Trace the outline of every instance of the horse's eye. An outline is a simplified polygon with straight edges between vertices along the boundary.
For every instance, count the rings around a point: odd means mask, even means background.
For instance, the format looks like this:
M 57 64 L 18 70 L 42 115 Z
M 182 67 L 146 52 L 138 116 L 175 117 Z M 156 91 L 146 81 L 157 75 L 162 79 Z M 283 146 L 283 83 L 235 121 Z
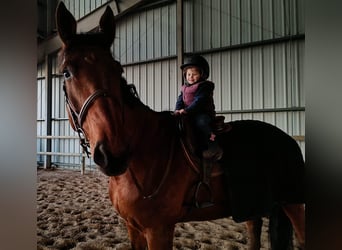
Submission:
M 66 80 L 68 80 L 71 76 L 71 74 L 69 70 L 65 69 L 63 71 L 63 75 Z

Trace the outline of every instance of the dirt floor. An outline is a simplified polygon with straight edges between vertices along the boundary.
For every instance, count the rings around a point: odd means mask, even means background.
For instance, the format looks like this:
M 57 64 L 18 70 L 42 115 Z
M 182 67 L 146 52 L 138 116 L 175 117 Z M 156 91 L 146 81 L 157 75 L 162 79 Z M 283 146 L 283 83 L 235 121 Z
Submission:
M 123 221 L 114 210 L 108 197 L 108 178 L 98 171 L 89 171 L 82 176 L 80 172 L 73 170 L 46 170 L 38 169 L 37 180 L 37 250 L 53 249 L 100 250 L 127 250 L 131 249 L 125 226 Z M 178 223 L 175 229 L 174 245 L 173 250 L 177 249 L 232 250 L 247 249 L 247 235 L 244 223 L 236 223 L 230 218 L 216 220 L 204 222 Z M 262 250 L 270 249 L 267 231 L 267 219 L 265 219 L 262 236 Z

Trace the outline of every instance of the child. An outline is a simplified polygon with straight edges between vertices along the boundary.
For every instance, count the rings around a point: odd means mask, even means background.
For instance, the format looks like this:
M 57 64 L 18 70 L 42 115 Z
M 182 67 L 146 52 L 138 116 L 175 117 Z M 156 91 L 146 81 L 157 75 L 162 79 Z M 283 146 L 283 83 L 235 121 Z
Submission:
M 185 82 L 181 89 L 181 92 L 177 99 L 174 115 L 189 115 L 194 123 L 198 133 L 202 155 L 204 159 L 219 160 L 222 156 L 222 149 L 220 148 L 215 140 L 215 134 L 213 133 L 211 125 L 215 116 L 215 109 L 213 97 L 214 83 L 206 80 L 209 76 L 209 65 L 205 58 L 199 55 L 194 55 L 185 59 L 185 63 L 180 67 L 183 71 Z

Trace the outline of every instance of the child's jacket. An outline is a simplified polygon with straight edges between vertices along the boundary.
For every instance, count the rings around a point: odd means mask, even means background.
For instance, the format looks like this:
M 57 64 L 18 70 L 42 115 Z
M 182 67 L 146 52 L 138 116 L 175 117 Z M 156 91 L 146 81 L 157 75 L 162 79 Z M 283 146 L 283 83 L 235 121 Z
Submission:
M 180 96 L 179 94 L 176 104 L 176 110 L 184 109 L 189 115 L 196 114 L 205 113 L 211 116 L 211 117 L 215 116 L 215 109 L 213 97 L 214 83 L 210 81 L 202 81 L 191 85 L 187 84 L 182 85 Z

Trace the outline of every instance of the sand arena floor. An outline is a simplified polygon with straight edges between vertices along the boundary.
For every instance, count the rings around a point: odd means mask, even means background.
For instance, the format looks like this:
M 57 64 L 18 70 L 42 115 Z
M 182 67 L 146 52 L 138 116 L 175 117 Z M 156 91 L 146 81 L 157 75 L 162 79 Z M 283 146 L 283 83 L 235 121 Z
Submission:
M 108 178 L 98 171 L 89 171 L 82 175 L 76 170 L 46 170 L 38 169 L 37 174 L 37 250 L 65 249 L 86 250 L 127 250 L 131 249 L 125 225 L 112 206 L 108 196 Z M 207 250 L 238 250 L 247 248 L 247 233 L 243 223 L 236 223 L 230 218 L 202 222 L 180 223 L 176 224 L 173 249 L 192 250 L 196 249 Z M 270 249 L 268 240 L 267 227 L 267 219 L 265 219 L 262 236 L 262 250 Z

